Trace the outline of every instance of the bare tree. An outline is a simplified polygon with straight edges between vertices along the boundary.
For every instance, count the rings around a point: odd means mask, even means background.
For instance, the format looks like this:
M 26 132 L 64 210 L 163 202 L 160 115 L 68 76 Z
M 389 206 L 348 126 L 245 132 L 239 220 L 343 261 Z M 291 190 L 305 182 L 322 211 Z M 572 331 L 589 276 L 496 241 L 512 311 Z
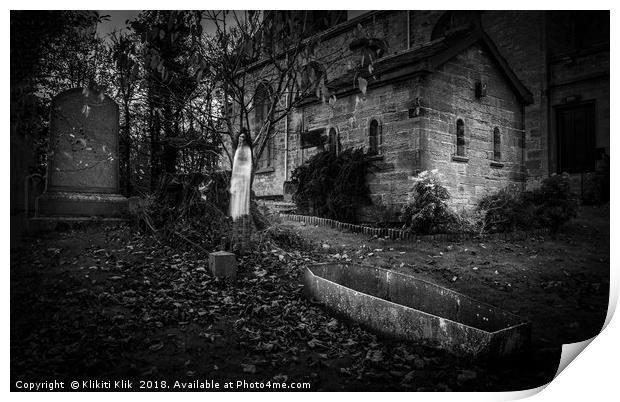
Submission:
M 139 43 L 133 35 L 125 33 L 114 33 L 111 37 L 112 44 L 109 48 L 109 55 L 114 62 L 114 74 L 111 75 L 113 79 L 114 86 L 117 91 L 116 96 L 120 101 L 121 106 L 123 113 L 123 119 L 122 134 L 120 140 L 121 146 L 120 165 L 124 191 L 127 196 L 132 194 L 130 161 L 132 113 L 131 110 L 132 104 L 136 101 L 136 97 L 139 87 L 141 74 L 138 45 Z
M 207 11 L 205 15 L 206 27 L 202 42 L 201 53 L 206 74 L 211 74 L 218 87 L 216 103 L 219 108 L 212 121 L 217 125 L 225 152 L 231 164 L 239 133 L 244 129 L 251 138 L 254 167 L 267 149 L 269 142 L 277 133 L 276 126 L 304 102 L 314 98 L 324 102 L 333 102 L 335 98 L 328 88 L 328 73 L 333 65 L 343 61 L 344 55 L 342 47 L 320 52 L 316 51 L 323 37 L 319 34 L 312 35 L 310 11 L 297 12 Z

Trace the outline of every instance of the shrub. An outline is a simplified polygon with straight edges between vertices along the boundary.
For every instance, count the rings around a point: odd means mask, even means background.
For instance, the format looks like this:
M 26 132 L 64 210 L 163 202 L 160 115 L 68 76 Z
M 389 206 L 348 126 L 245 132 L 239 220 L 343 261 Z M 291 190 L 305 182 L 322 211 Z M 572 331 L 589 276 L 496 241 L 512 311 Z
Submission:
M 455 218 L 454 222 L 448 225 L 447 233 L 465 233 L 480 234 L 484 233 L 485 227 L 484 229 L 482 215 L 478 210 L 462 210 L 462 211 L 455 213 Z
M 531 197 L 533 203 L 535 207 L 535 214 L 539 225 L 543 227 L 547 227 L 554 231 L 558 230 L 567 222 L 572 218 L 576 217 L 578 208 L 577 200 L 570 190 L 569 174 L 563 174 L 561 175 L 553 175 L 543 180 L 541 187 L 533 191 Z
M 130 212 L 139 228 L 154 234 L 162 240 L 183 244 L 208 251 L 219 248 L 228 249 L 233 247 L 234 237 L 232 221 L 228 214 L 230 196 L 229 191 L 230 172 L 214 171 L 206 175 L 200 174 L 163 174 L 154 192 L 136 200 L 134 198 Z M 269 215 L 264 207 L 260 207 L 253 196 L 250 204 L 252 232 L 262 231 L 270 227 L 273 217 Z M 248 247 L 253 248 L 254 244 L 251 240 Z
M 401 211 L 401 206 L 395 205 L 388 203 L 384 203 L 383 201 L 379 200 L 371 207 L 370 212 L 375 219 L 374 226 L 381 228 L 391 228 L 399 226 L 398 224 Z
M 230 171 L 216 171 L 197 182 L 200 195 L 200 197 L 205 203 L 210 204 L 214 207 L 226 213 L 228 210 L 230 199 L 230 194 L 229 189 L 231 174 L 230 176 Z
M 534 222 L 533 215 L 533 209 L 526 198 L 523 192 L 514 186 L 509 186 L 498 191 L 497 193 L 486 196 L 480 200 L 476 209 L 480 216 L 480 232 L 499 232 L 512 231 L 525 228 Z
M 553 231 L 559 230 L 567 221 L 576 216 L 578 203 L 570 190 L 569 177 L 566 173 L 562 175 L 553 175 L 543 180 L 540 188 L 527 192 L 519 192 L 515 187 L 507 187 L 494 194 L 486 196 L 479 202 L 477 210 L 482 216 L 481 224 L 484 231 L 493 232 L 502 231 L 525 230 L 537 228 L 549 228 Z
M 264 236 L 264 240 L 269 240 L 272 242 L 267 250 L 271 251 L 275 246 L 287 251 L 296 251 L 303 250 L 307 251 L 311 250 L 315 247 L 302 236 L 298 233 L 292 230 L 278 226 L 272 226 L 259 233 Z
M 162 238 L 177 242 L 181 237 L 187 241 L 207 249 L 211 249 L 220 245 L 230 232 L 230 222 L 226 212 L 228 201 L 227 181 L 228 177 L 226 173 L 214 172 L 210 175 L 193 174 L 181 175 L 163 175 L 155 191 L 141 199 L 133 212 L 133 216 L 139 227 L 155 234 Z
M 582 203 L 585 205 L 600 205 L 609 202 L 610 184 L 610 176 L 609 155 L 605 154 L 601 162 L 599 163 L 595 172 L 589 175 L 589 179 L 584 184 L 584 189 L 582 193 Z
M 299 211 L 303 213 L 309 213 L 327 218 L 350 222 L 355 222 L 357 206 L 370 202 L 369 193 L 366 177 L 372 170 L 371 162 L 361 147 L 360 149 L 347 149 L 337 156 L 327 151 L 317 154 L 295 169 L 292 174 L 292 181 L 297 187 L 293 197 Z
M 401 210 L 401 219 L 404 223 L 403 228 L 416 233 L 427 234 L 432 233 L 447 232 L 454 229 L 454 227 L 458 222 L 458 217 L 449 207 L 446 202 L 450 197 L 448 190 L 442 185 L 436 170 L 430 172 L 424 171 L 419 174 L 414 185 L 412 194 Z

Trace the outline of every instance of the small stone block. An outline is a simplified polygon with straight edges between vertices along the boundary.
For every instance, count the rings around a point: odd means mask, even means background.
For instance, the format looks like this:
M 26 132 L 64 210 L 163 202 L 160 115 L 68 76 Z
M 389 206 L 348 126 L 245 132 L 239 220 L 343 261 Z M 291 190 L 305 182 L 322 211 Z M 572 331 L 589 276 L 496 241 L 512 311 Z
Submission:
M 223 251 L 218 251 L 209 254 L 209 269 L 212 275 L 217 278 L 228 278 L 235 279 L 237 272 L 237 262 L 235 254 L 229 252 Z

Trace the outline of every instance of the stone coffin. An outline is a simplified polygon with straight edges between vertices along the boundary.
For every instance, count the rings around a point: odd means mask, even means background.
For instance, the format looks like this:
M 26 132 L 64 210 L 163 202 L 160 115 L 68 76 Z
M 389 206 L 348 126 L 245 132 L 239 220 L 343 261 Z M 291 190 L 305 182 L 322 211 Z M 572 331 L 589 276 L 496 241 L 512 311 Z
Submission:
M 99 92 L 78 88 L 61 93 L 52 100 L 46 188 L 45 192 L 37 199 L 36 218 L 55 217 L 93 217 L 116 218 L 124 216 L 128 211 L 127 199 L 120 194 L 118 157 L 119 153 L 118 133 L 119 117 L 118 105 L 109 97 Z
M 419 342 L 426 345 L 446 350 L 457 355 L 480 359 L 494 359 L 516 354 L 529 346 L 531 327 L 530 323 L 515 315 L 448 289 L 407 275 L 365 265 L 326 263 L 306 268 L 304 281 L 306 296 L 317 301 L 334 313 L 361 324 L 372 331 L 395 338 Z

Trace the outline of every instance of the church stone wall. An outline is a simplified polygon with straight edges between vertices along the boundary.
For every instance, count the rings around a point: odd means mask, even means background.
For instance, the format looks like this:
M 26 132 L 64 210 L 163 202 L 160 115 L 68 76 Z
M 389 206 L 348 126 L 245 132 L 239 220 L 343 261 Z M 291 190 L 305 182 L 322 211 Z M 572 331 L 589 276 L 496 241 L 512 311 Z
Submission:
M 512 184 L 522 187 L 525 177 L 523 170 L 523 108 L 509 84 L 494 62 L 480 46 L 475 45 L 449 61 L 430 77 L 427 101 L 430 107 L 425 108 L 426 132 L 428 137 L 427 168 L 438 170 L 452 197 L 451 203 L 456 207 L 473 207 L 482 196 Z M 458 119 L 463 120 L 465 129 L 465 154 L 463 159 L 456 156 L 456 124 Z M 494 161 L 494 131 L 496 127 L 500 130 L 501 158 Z M 475 86 L 477 82 L 487 83 L 487 95 L 476 99 Z
M 494 42 L 519 79 L 533 95 L 533 103 L 525 107 L 524 123 L 525 127 L 525 163 L 527 171 L 527 181 L 528 187 L 535 187 L 541 179 L 549 175 L 549 164 L 548 145 L 549 133 L 548 122 L 549 118 L 547 94 L 547 63 L 545 11 L 485 11 L 482 16 L 483 27 Z
M 367 146 L 369 122 L 375 118 L 380 122 L 383 144 L 383 156 L 377 160 L 381 170 L 369 180 L 375 204 L 392 204 L 398 210 L 413 183 L 410 179 L 419 171 L 437 168 L 443 174 L 457 206 L 470 207 L 484 194 L 512 183 L 528 189 L 538 186 L 541 180 L 557 170 L 555 114 L 554 107 L 565 104 L 569 98 L 596 102 L 596 146 L 609 154 L 609 51 L 573 57 L 569 60 L 554 59 L 552 54 L 557 41 L 566 41 L 566 35 L 557 35 L 556 20 L 546 11 L 486 11 L 481 14 L 481 25 L 518 78 L 533 95 L 533 103 L 523 107 L 515 97 L 515 93 L 481 48 L 473 48 L 444 65 L 439 72 L 378 87 L 370 87 L 365 97 L 354 94 L 339 98 L 334 108 L 321 104 L 308 105 L 289 119 L 287 171 L 284 175 L 284 130 L 278 136 L 275 173 L 257 179 L 258 188 L 265 194 L 281 195 L 285 179 L 290 181 L 290 172 L 319 150 L 315 149 L 300 149 L 296 123 L 302 121 L 304 130 L 335 127 L 339 131 L 342 147 Z M 408 41 L 412 49 L 429 43 L 434 28 L 444 11 L 394 11 L 375 13 L 361 20 L 361 24 L 370 36 L 389 38 L 389 56 L 406 50 Z M 347 71 L 348 44 L 353 37 L 353 24 L 326 40 L 321 51 L 330 52 L 343 47 L 347 56 L 337 69 L 328 70 L 331 79 Z M 451 157 L 455 153 L 457 117 L 465 121 L 466 153 L 467 161 L 456 161 Z M 500 128 L 502 146 L 502 160 L 491 167 L 493 127 Z M 474 84 L 481 79 L 487 81 L 487 98 L 474 99 Z M 421 97 L 424 113 L 413 118 L 408 115 L 416 97 Z

